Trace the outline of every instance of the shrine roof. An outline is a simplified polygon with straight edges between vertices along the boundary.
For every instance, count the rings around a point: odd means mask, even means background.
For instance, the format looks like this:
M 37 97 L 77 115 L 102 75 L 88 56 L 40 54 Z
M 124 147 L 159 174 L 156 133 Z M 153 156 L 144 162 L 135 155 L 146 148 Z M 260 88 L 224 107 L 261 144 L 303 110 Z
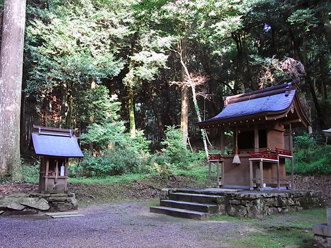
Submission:
M 51 156 L 62 157 L 82 157 L 84 156 L 78 144 L 77 138 L 73 134 L 73 130 L 69 129 L 53 128 L 34 126 L 34 130 L 32 133 L 32 139 L 34 150 L 37 155 Z
M 304 126 L 308 126 L 310 123 L 303 111 L 295 89 L 293 89 L 291 84 L 283 84 L 255 91 L 228 97 L 225 99 L 225 108 L 217 115 L 204 121 L 196 123 L 200 128 L 207 128 L 220 126 L 243 125 L 251 123 L 259 123 L 274 120 L 279 120 L 285 123 L 292 123 L 295 125 Z

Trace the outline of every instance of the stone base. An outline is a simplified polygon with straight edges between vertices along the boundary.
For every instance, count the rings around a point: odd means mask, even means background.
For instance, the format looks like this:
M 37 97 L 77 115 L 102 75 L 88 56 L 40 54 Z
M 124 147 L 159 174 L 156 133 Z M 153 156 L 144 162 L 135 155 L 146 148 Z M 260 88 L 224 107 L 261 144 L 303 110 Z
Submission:
M 319 208 L 324 207 L 322 197 L 322 193 L 319 191 L 293 190 L 280 190 L 250 191 L 222 188 L 214 188 L 200 189 L 180 188 L 178 189 L 166 189 L 162 190 L 160 197 L 161 200 L 170 198 L 168 196 L 173 193 L 187 193 L 220 196 L 222 200 L 217 203 L 219 211 L 218 214 L 240 217 L 258 218 L 262 218 L 269 215 L 281 214 L 291 212 L 300 211 L 304 209 Z
M 314 247 L 323 248 L 327 248 L 331 247 L 331 227 L 326 224 L 315 224 L 317 225 L 313 225 L 314 241 Z
M 4 198 L 0 200 L 0 213 L 5 214 L 35 214 L 39 212 L 59 212 L 75 210 L 79 207 L 74 193 L 51 193 L 47 194 L 37 193 L 15 193 Z

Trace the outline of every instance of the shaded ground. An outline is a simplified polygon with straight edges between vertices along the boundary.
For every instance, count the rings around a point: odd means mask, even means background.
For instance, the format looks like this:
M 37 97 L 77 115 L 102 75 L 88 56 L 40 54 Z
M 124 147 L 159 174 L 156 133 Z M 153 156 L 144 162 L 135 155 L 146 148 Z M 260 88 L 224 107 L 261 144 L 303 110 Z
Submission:
M 0 229 L 0 248 L 28 248 L 41 247 L 100 248 L 107 247 L 147 248 L 151 247 L 169 248 L 186 247 L 207 248 L 219 248 L 234 247 L 238 248 L 257 247 L 264 247 L 269 242 L 268 238 L 256 241 L 255 234 L 260 233 L 269 237 L 279 236 L 276 247 L 298 247 L 305 248 L 312 247 L 311 223 L 305 224 L 305 216 L 293 216 L 285 215 L 258 221 L 252 220 L 247 222 L 239 219 L 198 221 L 178 218 L 151 213 L 148 206 L 158 204 L 158 197 L 161 189 L 165 187 L 188 187 L 194 185 L 194 181 L 184 177 L 173 177 L 169 180 L 165 180 L 159 176 L 142 181 L 135 181 L 131 183 L 116 183 L 108 185 L 98 184 L 69 184 L 70 191 L 75 192 L 79 203 L 79 213 L 84 216 L 59 219 L 52 219 L 44 215 L 32 216 L 17 215 L 13 216 L 0 216 L 0 226 L 5 227 Z M 322 190 L 326 202 L 330 204 L 331 177 L 305 177 L 295 176 L 296 188 L 315 190 Z M 23 183 L 11 183 L 0 186 L 0 198 L 14 192 L 29 192 L 37 190 L 38 185 Z M 289 240 L 294 238 L 297 245 L 293 246 L 287 246 Z M 122 203 L 103 204 L 101 203 L 122 201 Z M 295 223 L 300 223 L 299 227 L 295 227 Z
M 68 186 L 70 191 L 76 193 L 76 197 L 82 205 L 91 204 L 99 204 L 107 202 L 127 200 L 148 199 L 158 197 L 162 188 L 168 187 L 172 188 L 181 187 L 190 187 L 194 186 L 194 181 L 190 178 L 179 176 L 174 176 L 167 180 L 161 177 L 153 177 L 143 181 L 136 181 L 129 183 L 120 182 L 109 185 L 99 184 L 69 184 Z M 318 190 L 322 191 L 324 200 L 326 205 L 331 207 L 331 176 L 301 176 L 295 175 L 295 188 L 299 189 L 314 190 Z M 37 191 L 39 185 L 24 183 L 16 183 L 0 184 L 0 198 L 14 192 L 21 192 L 23 193 Z
M 189 187 L 194 185 L 194 181 L 190 178 L 179 176 L 171 176 L 168 180 L 161 177 L 151 177 L 142 181 L 120 182 L 109 184 L 77 184 L 69 183 L 68 186 L 70 192 L 74 192 L 80 204 L 86 205 L 95 204 L 99 204 L 109 202 L 128 200 L 135 200 L 157 198 L 162 188 L 168 187 L 172 188 L 181 187 Z M 0 184 L 0 199 L 6 195 L 8 195 L 17 192 L 23 193 L 34 192 L 38 190 L 38 184 L 32 184 L 21 182 L 17 183 L 12 183 Z
M 0 226 L 5 227 L 0 229 L 0 248 L 32 248 L 36 247 L 77 248 L 150 248 L 154 247 L 163 248 L 184 248 L 188 247 L 203 248 L 217 248 L 234 247 L 229 245 L 228 242 L 234 235 L 246 236 L 249 232 L 256 230 L 250 225 L 245 223 L 222 221 L 200 221 L 176 218 L 169 216 L 150 213 L 148 207 L 146 207 L 147 202 L 129 202 L 131 203 L 108 204 L 93 206 L 83 207 L 79 209 L 79 213 L 85 215 L 82 217 L 76 217 L 57 219 L 53 219 L 42 217 L 31 219 L 31 216 L 5 216 L 0 218 Z

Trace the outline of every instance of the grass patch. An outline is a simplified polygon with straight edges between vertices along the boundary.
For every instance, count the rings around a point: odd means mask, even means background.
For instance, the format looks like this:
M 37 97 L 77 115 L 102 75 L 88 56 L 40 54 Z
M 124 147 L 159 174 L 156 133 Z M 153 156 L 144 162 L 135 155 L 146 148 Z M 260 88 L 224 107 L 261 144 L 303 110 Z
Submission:
M 138 200 L 156 198 L 159 202 L 159 194 L 162 188 L 195 187 L 200 183 L 203 184 L 205 180 L 204 176 L 200 174 L 207 174 L 206 169 L 205 171 L 200 168 L 194 168 L 193 172 L 177 171 L 167 176 L 160 173 L 146 174 L 126 174 L 119 176 L 96 177 L 86 178 L 78 177 L 80 178 L 68 178 L 69 185 L 69 189 L 71 192 L 75 192 L 80 206 L 99 204 L 118 202 L 136 201 Z
M 194 179 L 194 185 L 191 185 L 196 187 L 205 186 L 206 186 L 206 182 L 207 184 L 209 180 L 208 175 L 208 166 L 206 165 L 202 166 L 198 166 L 192 167 L 188 170 L 177 170 L 172 174 L 176 175 L 186 177 L 193 179 Z
M 324 208 L 319 209 L 306 210 L 299 212 L 295 212 L 284 215 L 275 216 L 271 216 L 264 219 L 258 220 L 256 222 L 252 221 L 252 225 L 256 231 L 250 232 L 245 236 L 238 239 L 228 241 L 228 243 L 238 248 L 254 247 L 259 248 L 279 248 L 289 246 L 295 246 L 303 248 L 308 248 L 313 247 L 313 239 L 312 226 L 315 224 L 324 223 L 326 219 L 326 212 Z
M 85 177 L 69 178 L 68 181 L 69 183 L 82 184 L 103 184 L 108 185 L 106 184 L 121 183 L 129 183 L 133 181 L 139 180 L 143 180 L 146 178 L 151 176 L 151 174 L 124 174 L 126 175 L 114 176 L 94 177 Z
M 249 223 L 256 222 L 260 221 L 258 219 L 250 218 L 245 218 L 229 216 L 221 215 L 213 215 L 208 219 L 212 221 L 229 222 L 238 222 L 243 223 L 241 222 Z
M 228 242 L 234 246 L 232 247 L 241 248 L 253 247 L 256 248 L 281 248 L 292 245 L 303 248 L 309 248 L 313 247 L 313 240 L 311 235 L 309 232 L 296 229 L 290 229 L 282 230 L 278 229 L 274 230 L 273 228 L 268 230 L 264 230 L 260 232 L 250 232 L 245 238 L 241 237 L 240 239 L 231 240 Z

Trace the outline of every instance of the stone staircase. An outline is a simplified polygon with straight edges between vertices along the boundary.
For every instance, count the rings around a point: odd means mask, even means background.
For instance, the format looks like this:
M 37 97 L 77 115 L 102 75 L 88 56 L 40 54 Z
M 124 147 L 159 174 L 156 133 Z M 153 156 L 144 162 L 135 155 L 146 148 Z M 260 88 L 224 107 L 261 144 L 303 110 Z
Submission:
M 170 215 L 176 217 L 195 219 L 203 220 L 209 218 L 211 214 L 218 213 L 220 212 L 221 204 L 224 200 L 224 196 L 204 194 L 188 192 L 176 192 L 168 194 L 168 199 L 160 199 L 160 206 L 155 206 L 150 208 L 150 212 Z
M 223 188 L 166 188 L 161 190 L 160 195 L 160 206 L 151 207 L 150 211 L 154 213 L 166 214 L 176 217 L 196 219 L 203 220 L 209 218 L 213 214 L 241 217 L 258 218 L 262 218 L 266 216 L 285 213 L 313 208 L 319 208 L 323 206 L 322 191 L 292 190 L 276 190 L 272 189 L 268 190 L 247 190 L 221 187 Z

